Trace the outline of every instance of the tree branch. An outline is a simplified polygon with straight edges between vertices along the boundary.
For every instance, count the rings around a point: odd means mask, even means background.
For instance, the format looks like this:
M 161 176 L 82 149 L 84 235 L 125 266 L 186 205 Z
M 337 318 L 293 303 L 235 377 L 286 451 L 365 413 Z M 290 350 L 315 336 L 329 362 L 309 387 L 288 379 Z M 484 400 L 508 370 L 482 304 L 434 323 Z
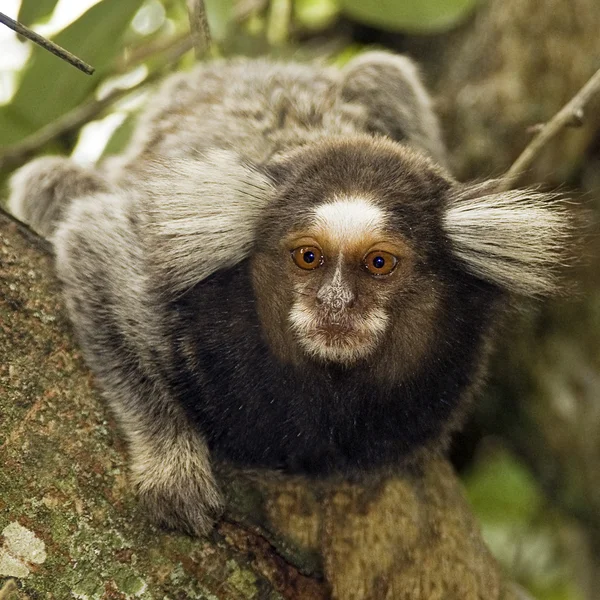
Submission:
M 542 149 L 564 128 L 582 122 L 585 108 L 592 98 L 600 92 L 600 68 L 570 101 L 548 122 L 544 125 L 527 146 L 503 177 L 499 186 L 499 191 L 506 191 L 513 188 L 523 174 L 531 165 Z
M 143 63 L 153 60 L 161 56 L 169 56 L 171 53 L 176 52 L 180 45 L 185 43 L 186 46 L 190 46 L 190 32 L 186 29 L 184 32 L 164 38 L 153 39 L 148 42 L 127 49 L 117 60 L 114 66 L 113 75 L 121 75 L 126 73 Z
M 49 256 L 53 256 L 53 251 L 52 244 L 26 224 L 15 217 L 0 204 L 0 216 L 12 223 L 29 243 L 44 254 Z M 0 596 L 0 600 L 2 600 L 2 596 Z
M 204 0 L 187 0 L 187 5 L 191 31 L 197 58 L 199 59 L 203 58 L 210 48 L 212 42 L 211 37 Z
M 25 37 L 78 69 L 88 75 L 92 75 L 96 69 L 60 46 L 38 34 L 17 21 L 0 12 L 0 22 L 19 34 Z

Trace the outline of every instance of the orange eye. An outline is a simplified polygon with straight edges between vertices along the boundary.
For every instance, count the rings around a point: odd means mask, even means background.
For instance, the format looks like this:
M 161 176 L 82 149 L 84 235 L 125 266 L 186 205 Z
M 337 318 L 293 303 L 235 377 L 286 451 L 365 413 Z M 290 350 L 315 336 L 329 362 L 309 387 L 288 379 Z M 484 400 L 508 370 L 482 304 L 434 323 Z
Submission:
M 324 258 L 321 250 L 315 246 L 303 246 L 292 251 L 292 257 L 296 265 L 301 268 L 307 270 L 312 270 L 318 268 L 323 264 Z
M 398 262 L 398 258 L 388 252 L 382 251 L 371 251 L 364 257 L 363 262 L 364 266 L 369 273 L 375 276 L 383 276 L 391 274 L 395 268 Z

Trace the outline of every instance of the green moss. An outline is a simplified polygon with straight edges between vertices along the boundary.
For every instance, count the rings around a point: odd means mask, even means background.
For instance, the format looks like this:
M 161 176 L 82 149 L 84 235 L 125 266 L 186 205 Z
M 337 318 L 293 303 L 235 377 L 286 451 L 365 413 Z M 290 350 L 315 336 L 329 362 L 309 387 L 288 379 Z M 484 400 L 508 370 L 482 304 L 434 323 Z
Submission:
M 236 589 L 243 593 L 248 598 L 255 598 L 258 594 L 258 590 L 256 586 L 257 578 L 251 571 L 240 567 L 236 562 L 231 560 L 227 562 L 227 567 L 233 571 L 228 578 L 228 582 Z
M 139 597 L 147 591 L 148 586 L 145 580 L 137 576 L 131 570 L 123 568 L 115 575 L 114 580 L 119 590 L 120 591 L 128 595 L 135 597 Z

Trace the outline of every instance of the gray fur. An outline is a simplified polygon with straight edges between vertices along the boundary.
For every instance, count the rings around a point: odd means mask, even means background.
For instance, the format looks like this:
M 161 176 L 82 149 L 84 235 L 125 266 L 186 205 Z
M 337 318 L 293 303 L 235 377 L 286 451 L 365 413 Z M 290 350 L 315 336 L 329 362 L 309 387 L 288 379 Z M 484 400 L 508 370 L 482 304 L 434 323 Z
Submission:
M 92 171 L 79 166 L 65 158 L 52 156 L 36 159 L 16 172 L 10 182 L 12 191 L 9 201 L 9 209 L 14 216 L 27 223 L 45 237 L 50 237 L 56 225 L 62 218 L 68 204 L 76 197 L 108 189 L 102 178 Z
M 120 159 L 112 166 L 119 172 L 118 177 L 126 181 L 131 177 L 139 181 L 139 171 L 145 170 L 153 158 L 160 160 L 182 157 L 192 157 L 209 148 L 233 150 L 249 163 L 261 165 L 275 157 L 327 136 L 345 136 L 368 131 L 416 146 L 437 159 L 444 153 L 436 118 L 429 99 L 419 80 L 413 63 L 407 58 L 379 52 L 369 52 L 350 62 L 344 71 L 312 65 L 274 63 L 266 60 L 254 60 L 250 69 L 248 60 L 217 61 L 200 66 L 190 73 L 178 73 L 167 81 L 147 112 L 124 159 Z M 357 98 L 352 70 L 355 64 L 362 67 L 355 72 L 361 83 L 373 90 L 382 84 L 392 89 L 391 93 L 381 94 L 376 98 L 377 106 L 371 107 L 372 98 L 366 93 Z M 374 123 L 373 112 L 382 113 Z
M 274 196 L 268 166 L 290 158 L 299 147 L 324 141 L 334 136 L 350 139 L 366 133 L 416 147 L 439 163 L 445 163 L 445 152 L 431 104 L 413 64 L 406 58 L 375 52 L 351 61 L 343 71 L 307 65 L 285 65 L 262 61 L 217 61 L 171 77 L 155 96 L 126 153 L 92 172 L 61 158 L 42 158 L 24 167 L 13 178 L 10 205 L 16 215 L 50 238 L 55 246 L 57 270 L 63 285 L 67 306 L 84 353 L 129 441 L 133 482 L 150 515 L 156 522 L 204 534 L 220 509 L 220 497 L 213 478 L 207 444 L 176 403 L 164 376 L 169 351 L 162 328 L 168 327 L 155 293 L 157 287 L 178 295 L 210 275 L 247 257 L 254 241 L 254 224 Z M 457 197 L 446 213 L 445 225 L 458 253 L 474 273 L 510 290 L 528 291 L 528 281 L 539 292 L 549 290 L 552 282 L 543 274 L 552 257 L 552 237 L 562 235 L 559 221 L 542 209 L 537 196 L 514 193 L 477 199 Z M 535 243 L 518 246 L 519 240 L 531 234 Z
M 161 378 L 156 375 L 158 368 L 152 350 L 160 345 L 160 317 L 149 302 L 154 284 L 150 274 L 141 270 L 144 260 L 137 222 L 131 218 L 139 208 L 139 197 L 120 191 L 80 198 L 72 205 L 67 219 L 60 224 L 52 238 L 56 253 L 56 268 L 62 282 L 68 310 L 87 360 L 95 374 L 129 442 L 132 479 L 141 501 L 152 519 L 160 524 L 198 534 L 205 533 L 220 510 L 220 496 L 213 478 L 206 445 L 200 436 L 192 430 Z
M 405 56 L 399 56 L 384 52 L 369 52 L 351 61 L 343 71 L 344 83 L 341 94 L 345 100 L 367 108 L 371 128 L 393 139 L 406 138 L 411 144 L 423 150 L 440 165 L 446 165 L 446 153 L 437 119 L 433 110 L 431 98 L 424 87 L 416 65 Z

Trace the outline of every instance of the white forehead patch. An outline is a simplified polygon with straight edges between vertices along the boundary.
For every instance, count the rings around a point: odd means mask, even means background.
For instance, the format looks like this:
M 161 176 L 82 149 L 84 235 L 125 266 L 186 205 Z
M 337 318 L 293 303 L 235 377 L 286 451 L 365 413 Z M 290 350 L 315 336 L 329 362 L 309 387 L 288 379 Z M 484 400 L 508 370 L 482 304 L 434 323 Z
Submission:
M 361 198 L 352 198 L 329 201 L 320 205 L 315 209 L 315 219 L 317 227 L 322 230 L 326 236 L 340 244 L 350 244 L 359 242 L 366 234 L 379 232 L 384 226 L 386 222 L 386 212 L 381 208 L 371 201 Z

